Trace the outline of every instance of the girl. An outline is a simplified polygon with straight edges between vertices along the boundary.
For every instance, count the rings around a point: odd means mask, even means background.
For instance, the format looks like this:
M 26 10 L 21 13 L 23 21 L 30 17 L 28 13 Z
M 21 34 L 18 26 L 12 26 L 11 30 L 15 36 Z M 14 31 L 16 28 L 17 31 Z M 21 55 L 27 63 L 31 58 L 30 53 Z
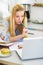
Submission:
M 6 21 L 7 25 L 8 29 L 9 28 L 6 34 L 6 36 L 3 35 L 0 37 L 6 41 L 10 40 L 11 41 L 13 42 L 18 41 L 22 41 L 24 37 L 27 37 L 28 31 L 25 27 L 20 24 L 23 23 L 27 28 L 27 19 L 25 11 L 24 6 L 20 4 L 16 4 L 12 9 L 11 16 L 7 18 L 7 23 Z

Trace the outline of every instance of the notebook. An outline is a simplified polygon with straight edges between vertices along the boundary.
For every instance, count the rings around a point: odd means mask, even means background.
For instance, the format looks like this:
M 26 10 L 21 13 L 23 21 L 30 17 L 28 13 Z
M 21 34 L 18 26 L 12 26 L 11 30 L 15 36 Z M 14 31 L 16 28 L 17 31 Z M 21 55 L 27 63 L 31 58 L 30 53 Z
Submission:
M 5 41 L 0 38 L 0 46 L 11 46 L 15 44 L 9 41 Z

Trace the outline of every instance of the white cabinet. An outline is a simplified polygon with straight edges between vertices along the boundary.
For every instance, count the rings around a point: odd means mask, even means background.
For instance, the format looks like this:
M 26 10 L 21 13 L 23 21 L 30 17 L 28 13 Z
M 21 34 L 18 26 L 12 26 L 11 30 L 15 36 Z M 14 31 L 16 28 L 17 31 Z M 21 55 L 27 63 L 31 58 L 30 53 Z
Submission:
M 35 2 L 39 3 L 43 3 L 43 0 L 35 0 Z
M 18 0 L 14 1 L 17 3 L 24 4 L 31 4 L 35 1 L 33 0 L 19 0 L 17 1 Z

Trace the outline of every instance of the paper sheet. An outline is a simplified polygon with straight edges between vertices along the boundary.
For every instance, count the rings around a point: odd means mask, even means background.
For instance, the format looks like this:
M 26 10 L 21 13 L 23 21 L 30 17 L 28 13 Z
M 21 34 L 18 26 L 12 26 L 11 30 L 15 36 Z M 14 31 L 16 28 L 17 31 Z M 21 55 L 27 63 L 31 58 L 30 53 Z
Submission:
M 23 42 L 14 42 L 14 45 L 13 45 L 9 47 L 11 51 L 13 51 L 18 49 L 18 45 L 21 44 L 23 44 Z
M 5 42 L 5 41 L 0 38 L 0 42 Z

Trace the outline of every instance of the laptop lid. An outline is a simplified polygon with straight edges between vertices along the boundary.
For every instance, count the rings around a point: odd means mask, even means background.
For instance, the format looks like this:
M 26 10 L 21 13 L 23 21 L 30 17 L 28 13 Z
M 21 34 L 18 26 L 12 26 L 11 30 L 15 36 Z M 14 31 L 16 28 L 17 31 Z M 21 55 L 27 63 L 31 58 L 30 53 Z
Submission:
M 23 46 L 21 56 L 19 53 L 20 58 L 23 60 L 29 59 L 42 58 L 43 56 L 43 37 L 38 37 L 34 38 L 25 38 L 23 41 Z M 20 48 L 19 51 L 20 53 Z

